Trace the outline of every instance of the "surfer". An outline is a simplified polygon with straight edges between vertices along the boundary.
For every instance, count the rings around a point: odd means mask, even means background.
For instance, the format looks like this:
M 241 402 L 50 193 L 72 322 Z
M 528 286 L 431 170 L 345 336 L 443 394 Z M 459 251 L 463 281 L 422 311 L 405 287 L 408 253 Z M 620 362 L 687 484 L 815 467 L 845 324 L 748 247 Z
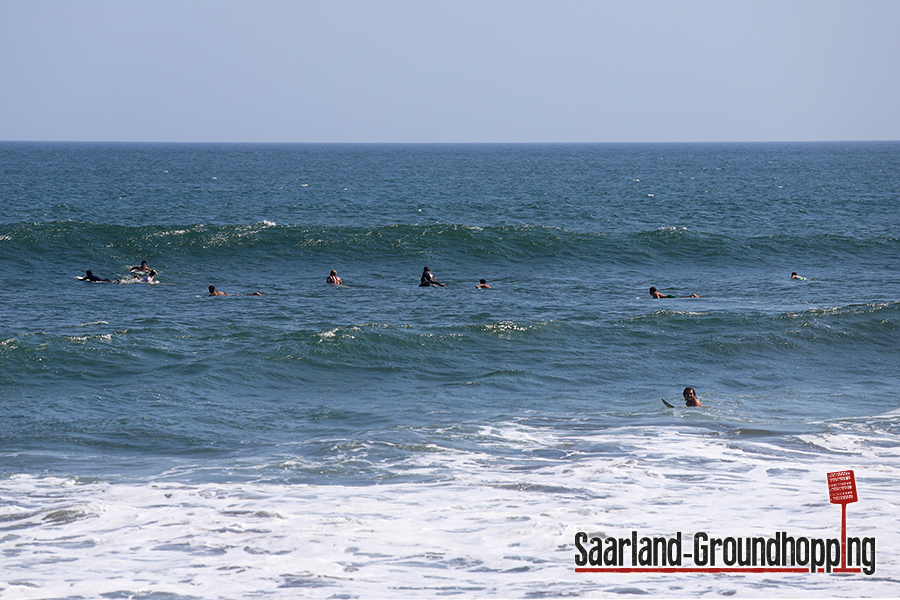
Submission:
M 428 266 L 425 266 L 420 280 L 420 287 L 446 287 L 446 285 L 438 282 L 434 274 L 430 270 Z
M 696 397 L 695 390 L 691 387 L 686 387 L 683 392 L 683 396 L 687 407 L 702 407 L 700 400 Z
M 130 271 L 135 272 L 148 272 L 152 270 L 148 267 L 148 266 L 146 261 L 144 259 L 139 266 L 135 266 L 130 268 Z
M 794 279 L 806 281 L 808 279 L 804 277 L 798 275 L 797 272 L 792 272 L 791 277 L 792 281 Z M 812 279 L 812 281 L 817 281 L 814 279 Z
M 217 291 L 213 285 L 208 286 L 209 296 L 231 296 L 236 294 L 230 294 L 221 291 Z M 261 292 L 255 292 L 245 295 L 254 296 L 262 296 Z
M 101 278 L 93 274 L 91 270 L 86 270 L 86 276 L 81 278 L 81 279 L 85 281 L 98 282 L 110 282 L 110 280 L 108 279 Z
M 481 279 L 479 284 L 477 286 L 476 284 L 476 289 L 492 289 L 490 285 L 488 285 L 485 279 Z
M 654 286 L 650 287 L 649 291 L 652 298 L 678 298 L 674 295 L 669 295 L 663 294 L 657 291 L 657 288 Z M 682 296 L 682 298 L 700 298 L 697 294 L 693 293 L 693 294 L 686 296 Z
M 154 269 L 150 269 L 148 275 L 142 277 L 136 273 L 133 277 L 139 281 L 137 282 L 146 283 L 153 283 L 154 278 L 157 273 Z
M 336 270 L 332 269 L 326 281 L 329 284 L 338 285 L 342 285 L 342 279 L 337 276 Z

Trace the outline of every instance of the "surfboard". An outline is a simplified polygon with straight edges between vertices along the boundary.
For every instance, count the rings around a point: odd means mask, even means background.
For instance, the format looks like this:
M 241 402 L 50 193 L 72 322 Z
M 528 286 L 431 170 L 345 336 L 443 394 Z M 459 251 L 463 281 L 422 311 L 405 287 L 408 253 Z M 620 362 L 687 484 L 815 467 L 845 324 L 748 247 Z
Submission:
M 664 405 L 669 408 L 675 408 L 675 407 L 664 399 L 661 399 Z

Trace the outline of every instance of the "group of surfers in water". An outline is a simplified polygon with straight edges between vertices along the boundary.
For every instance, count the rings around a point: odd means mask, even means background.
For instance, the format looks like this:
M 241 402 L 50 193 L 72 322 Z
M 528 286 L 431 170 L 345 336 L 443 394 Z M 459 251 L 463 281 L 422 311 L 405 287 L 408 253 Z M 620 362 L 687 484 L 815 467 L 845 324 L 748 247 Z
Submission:
M 419 287 L 446 287 L 446 285 L 437 281 L 436 277 L 429 267 L 425 266 L 421 275 Z M 332 269 L 325 282 L 334 285 L 343 285 L 342 279 L 337 274 L 336 270 Z M 485 279 L 480 279 L 480 282 L 476 285 L 476 289 L 492 289 Z
M 149 268 L 146 261 L 141 261 L 141 264 L 130 269 L 133 274 L 133 279 L 117 279 L 113 283 L 139 282 L 144 283 L 154 283 L 154 279 L 157 274 L 156 270 Z M 440 283 L 429 267 L 425 266 L 421 275 L 419 287 L 446 287 L 446 284 Z M 650 296 L 655 299 L 668 298 L 700 298 L 696 293 L 683 296 L 660 293 L 655 286 L 651 286 L 649 290 Z M 86 270 L 86 276 L 77 278 L 84 281 L 99 282 L 113 282 L 109 279 L 98 277 L 90 270 Z M 336 270 L 332 269 L 325 283 L 338 286 L 343 285 L 343 281 L 337 274 Z M 214 289 L 214 285 L 209 285 L 209 296 L 222 296 L 235 295 Z M 476 286 L 476 289 L 493 289 L 483 277 Z M 808 281 L 807 277 L 801 277 L 795 272 L 791 272 L 791 279 Z M 262 295 L 259 291 L 247 295 Z M 686 388 L 685 393 L 689 390 L 693 392 L 692 388 Z
M 107 278 L 102 278 L 93 274 L 92 270 L 86 270 L 86 276 L 78 278 L 83 281 L 98 282 L 123 283 L 131 283 L 135 282 L 146 283 L 154 283 L 154 279 L 157 274 L 157 271 L 148 267 L 146 261 L 142 261 L 139 266 L 130 267 L 130 271 L 134 274 L 131 279 L 116 279 L 114 282 Z
M 133 274 L 133 280 L 116 279 L 114 283 L 122 283 L 135 280 L 146 283 L 152 283 L 158 271 L 148 267 L 146 261 L 142 261 L 140 265 L 129 269 Z M 440 283 L 429 267 L 425 266 L 421 275 L 419 287 L 446 287 L 446 284 Z M 694 388 L 686 387 L 683 392 L 683 398 L 687 407 L 703 407 L 696 395 Z M 328 284 L 340 286 L 344 283 L 333 268 L 325 281 Z M 90 270 L 86 270 L 86 277 L 79 278 L 84 281 L 101 282 L 111 282 L 111 280 L 98 277 Z M 650 294 L 652 298 L 676 298 L 679 296 L 662 294 L 654 287 L 650 287 Z M 226 296 L 235 295 L 218 290 L 213 286 L 208 286 L 209 296 Z M 484 278 L 480 280 L 475 289 L 492 289 Z M 791 275 L 791 279 L 808 280 L 794 272 Z M 691 294 L 680 298 L 698 298 L 698 294 Z M 247 295 L 259 296 L 263 295 L 257 291 Z M 663 401 L 668 407 L 673 406 L 664 400 Z
M 146 261 L 142 261 L 139 266 L 131 267 L 130 271 L 133 273 L 133 279 L 117 279 L 113 281 L 107 278 L 102 278 L 93 274 L 92 270 L 87 270 L 85 276 L 77 278 L 84 281 L 97 282 L 120 283 L 132 282 L 153 283 L 157 274 L 156 270 L 149 268 Z M 446 287 L 446 284 L 438 282 L 433 272 L 425 265 L 420 281 L 419 287 Z M 336 270 L 332 269 L 325 282 L 332 285 L 343 285 L 343 281 L 337 274 Z M 214 285 L 209 285 L 209 296 L 222 296 L 235 295 L 214 289 Z M 479 289 L 492 289 L 484 278 L 475 287 Z M 247 295 L 262 295 L 258 291 Z
M 93 274 L 92 270 L 87 270 L 85 276 L 77 278 L 84 281 L 97 282 L 122 283 L 138 281 L 144 283 L 153 283 L 157 274 L 156 270 L 149 268 L 146 261 L 142 261 L 139 266 L 131 267 L 130 271 L 133 273 L 133 279 L 117 279 L 113 281 L 107 278 L 102 278 Z M 446 284 L 438 282 L 433 272 L 425 265 L 420 281 L 419 287 L 446 287 Z M 336 270 L 332 269 L 325 282 L 332 285 L 343 285 L 343 281 L 337 274 Z M 209 285 L 209 296 L 224 296 L 233 295 L 225 292 L 216 290 L 215 286 Z M 475 287 L 479 289 L 492 289 L 484 278 Z M 248 295 L 262 295 L 258 291 Z
M 446 285 L 437 281 L 436 277 L 429 267 L 425 266 L 421 277 L 419 287 L 446 287 Z M 336 270 L 332 269 L 326 279 L 326 283 L 337 286 L 343 285 L 342 278 L 338 276 Z M 209 296 L 218 296 L 229 295 L 227 293 L 215 290 L 215 286 L 209 285 Z M 485 279 L 481 279 L 479 283 L 475 286 L 478 289 L 492 289 Z M 249 295 L 261 295 L 258 291 Z

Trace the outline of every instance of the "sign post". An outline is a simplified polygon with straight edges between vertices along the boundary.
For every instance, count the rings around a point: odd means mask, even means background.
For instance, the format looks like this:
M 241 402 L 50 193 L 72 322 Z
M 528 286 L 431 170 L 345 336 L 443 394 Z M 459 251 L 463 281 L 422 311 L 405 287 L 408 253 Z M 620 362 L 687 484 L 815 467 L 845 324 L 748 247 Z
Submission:
M 854 472 L 851 470 L 827 473 L 830 501 L 833 504 L 842 504 L 841 545 L 841 570 L 846 568 L 847 541 L 846 524 L 846 504 L 858 501 Z

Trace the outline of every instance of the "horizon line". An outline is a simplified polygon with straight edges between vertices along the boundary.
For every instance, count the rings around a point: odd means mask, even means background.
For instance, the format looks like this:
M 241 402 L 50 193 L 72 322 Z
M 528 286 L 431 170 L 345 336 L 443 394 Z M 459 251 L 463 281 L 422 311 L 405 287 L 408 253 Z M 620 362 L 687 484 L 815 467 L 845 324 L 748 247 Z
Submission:
M 199 145 L 203 144 L 214 145 L 484 145 L 656 145 L 733 144 L 825 144 L 848 143 L 895 143 L 900 141 L 892 139 L 844 139 L 822 140 L 726 140 L 712 141 L 708 140 L 680 141 L 519 141 L 515 142 L 505 141 L 220 141 L 126 140 L 89 140 L 3 139 L 0 144 L 20 144 L 37 143 L 60 144 L 168 144 Z

